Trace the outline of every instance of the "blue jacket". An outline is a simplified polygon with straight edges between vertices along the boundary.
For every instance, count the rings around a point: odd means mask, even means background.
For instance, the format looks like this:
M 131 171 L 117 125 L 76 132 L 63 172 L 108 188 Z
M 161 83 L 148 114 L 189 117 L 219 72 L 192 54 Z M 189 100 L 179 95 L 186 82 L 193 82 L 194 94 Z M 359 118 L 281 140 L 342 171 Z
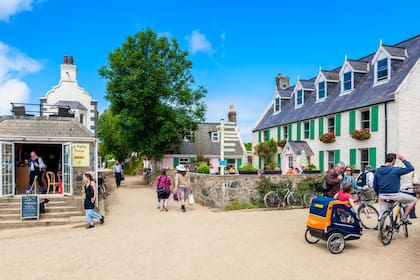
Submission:
M 377 169 L 374 176 L 373 187 L 377 195 L 382 194 L 391 194 L 400 192 L 400 176 L 408 173 L 415 170 L 410 162 L 406 160 L 403 161 L 405 167 L 396 167 L 388 165 L 383 165 Z

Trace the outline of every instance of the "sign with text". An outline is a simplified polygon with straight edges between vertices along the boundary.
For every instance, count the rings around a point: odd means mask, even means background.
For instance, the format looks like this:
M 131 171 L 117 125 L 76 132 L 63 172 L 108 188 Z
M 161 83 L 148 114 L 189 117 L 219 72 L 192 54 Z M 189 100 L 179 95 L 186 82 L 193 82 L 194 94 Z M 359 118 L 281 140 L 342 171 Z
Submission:
M 73 143 L 72 145 L 73 149 L 72 154 L 73 158 L 73 162 L 72 163 L 73 167 L 89 167 L 90 165 L 90 145 L 86 143 Z
M 220 166 L 226 166 L 226 160 L 220 160 L 219 163 Z
M 23 219 L 34 218 L 39 219 L 39 196 L 37 195 L 25 195 L 21 196 L 21 219 Z

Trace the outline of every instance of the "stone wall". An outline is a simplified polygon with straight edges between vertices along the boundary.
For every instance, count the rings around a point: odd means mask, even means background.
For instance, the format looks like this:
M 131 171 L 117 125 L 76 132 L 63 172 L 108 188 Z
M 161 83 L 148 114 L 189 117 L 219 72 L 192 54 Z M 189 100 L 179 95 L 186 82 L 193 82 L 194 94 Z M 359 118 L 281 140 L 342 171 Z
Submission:
M 232 201 L 239 201 L 254 204 L 260 199 L 259 194 L 257 190 L 258 182 L 264 177 L 274 184 L 277 184 L 284 181 L 291 181 L 294 187 L 301 180 L 307 176 L 305 175 L 296 175 L 292 176 L 278 175 L 266 175 L 262 176 L 254 175 L 230 175 L 222 176 L 194 173 L 190 173 L 191 182 L 193 187 L 193 193 L 196 202 L 211 208 L 219 208 L 223 209 L 229 205 Z M 173 182 L 175 174 L 171 173 L 170 175 Z

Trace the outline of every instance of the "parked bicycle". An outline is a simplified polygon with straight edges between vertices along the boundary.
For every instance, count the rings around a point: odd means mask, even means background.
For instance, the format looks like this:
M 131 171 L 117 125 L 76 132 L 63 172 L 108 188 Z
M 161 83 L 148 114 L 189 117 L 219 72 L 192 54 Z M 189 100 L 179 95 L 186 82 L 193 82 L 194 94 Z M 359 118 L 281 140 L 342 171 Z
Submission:
M 98 179 L 98 190 L 104 200 L 105 199 L 108 197 L 107 185 L 106 187 L 105 178 L 106 178 L 104 174 L 99 174 Z
M 279 209 L 280 207 L 293 206 L 302 207 L 303 205 L 303 201 L 302 196 L 297 193 L 296 193 L 288 187 L 285 188 L 279 189 L 278 189 L 274 191 L 270 191 L 265 194 L 264 197 L 264 202 L 266 207 L 270 209 Z
M 311 186 L 315 189 L 312 191 L 306 191 L 303 195 L 303 204 L 305 207 L 309 207 L 313 198 L 320 196 L 323 196 L 323 192 L 325 189 L 325 184 L 321 183 L 315 183 Z
M 374 201 L 374 199 L 367 199 L 363 191 L 360 192 L 357 192 L 357 197 L 354 201 L 355 204 L 359 204 L 359 206 L 357 210 L 358 216 L 363 227 L 367 229 L 377 229 L 378 227 L 378 220 L 379 214 L 376 208 L 368 203 L 370 201 Z
M 407 222 L 403 222 L 402 220 L 404 216 L 404 211 L 402 203 L 393 200 L 385 199 L 385 202 L 392 204 L 389 208 L 381 212 L 379 218 L 379 233 L 378 237 L 384 245 L 388 245 L 391 243 L 394 232 L 398 233 L 401 227 L 405 237 L 408 237 L 408 229 Z

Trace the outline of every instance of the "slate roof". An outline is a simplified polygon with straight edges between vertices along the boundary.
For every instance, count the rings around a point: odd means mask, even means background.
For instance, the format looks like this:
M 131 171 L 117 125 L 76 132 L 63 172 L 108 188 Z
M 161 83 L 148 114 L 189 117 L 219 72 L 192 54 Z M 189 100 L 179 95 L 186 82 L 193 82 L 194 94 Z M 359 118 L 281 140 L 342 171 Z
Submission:
M 359 71 L 366 72 L 368 71 L 368 62 L 366 61 L 355 60 L 347 59 L 348 62 L 352 67 L 355 71 Z
M 338 69 L 338 71 L 331 71 L 321 70 L 321 71 L 327 80 L 332 81 L 339 81 L 339 70 L 341 69 Z
M 299 155 L 301 154 L 302 150 L 304 150 L 307 156 L 313 156 L 314 154 L 312 150 L 308 144 L 304 141 L 289 141 L 287 142 L 294 153 L 294 154 Z
M 194 134 L 194 142 L 183 142 L 179 149 L 179 154 L 191 155 L 195 155 L 199 154 L 208 155 L 220 156 L 220 142 L 213 142 L 211 139 L 211 132 L 217 132 L 217 126 L 221 124 L 218 123 L 201 123 L 198 130 Z M 235 152 L 225 152 L 225 158 L 234 157 L 242 157 L 245 151 L 243 149 L 239 141 L 235 141 Z
M 72 118 L 53 118 L 19 117 L 0 117 L 0 136 L 3 138 L 11 137 L 11 139 L 18 137 L 34 137 L 38 138 L 42 137 L 49 138 L 90 138 L 94 139 L 95 135 L 89 130 L 74 119 Z
M 300 84 L 302 85 L 303 89 L 308 90 L 314 90 L 315 88 L 314 81 L 306 80 L 299 80 Z
M 391 56 L 400 57 L 406 57 L 406 55 L 405 48 L 391 46 L 383 45 L 383 47 Z
M 72 109 L 88 110 L 87 109 L 83 104 L 82 104 L 78 101 L 59 101 L 55 104 L 57 105 L 64 106 L 68 106 Z
M 268 110 L 253 130 L 256 131 L 278 126 L 329 115 L 383 103 L 395 100 L 395 93 L 398 88 L 420 57 L 420 35 L 404 41 L 393 46 L 407 50 L 408 57 L 403 61 L 392 61 L 391 79 L 386 83 L 374 86 L 374 67 L 370 67 L 370 71 L 368 73 L 355 77 L 355 85 L 357 85 L 350 94 L 340 96 L 341 90 L 340 82 L 336 84 L 332 91 L 329 91 L 325 101 L 316 103 L 316 92 L 311 93 L 309 96 L 305 96 L 305 102 L 303 106 L 296 109 L 293 98 L 289 101 L 282 102 L 281 112 L 273 114 L 273 110 Z M 375 54 L 374 53 L 360 59 L 370 63 Z

